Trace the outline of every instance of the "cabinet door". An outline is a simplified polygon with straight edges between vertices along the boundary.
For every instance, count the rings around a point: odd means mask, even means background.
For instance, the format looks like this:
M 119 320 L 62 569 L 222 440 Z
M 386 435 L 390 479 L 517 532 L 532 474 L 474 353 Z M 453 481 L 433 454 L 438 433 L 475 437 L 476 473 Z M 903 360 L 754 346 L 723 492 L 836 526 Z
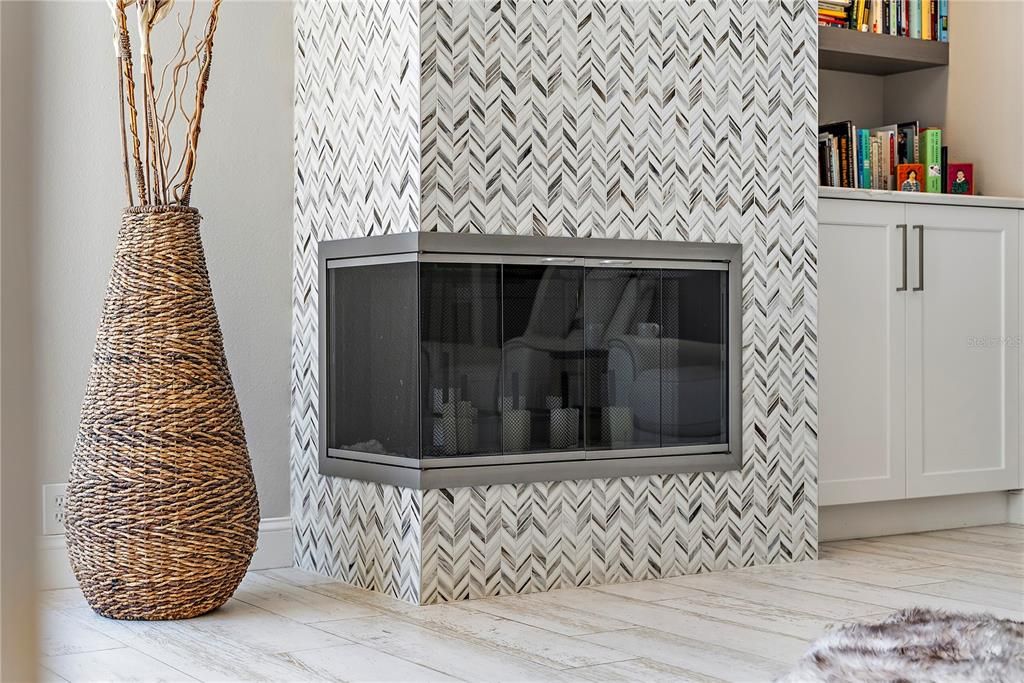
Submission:
M 906 494 L 906 376 L 907 292 L 901 289 L 904 283 L 905 208 L 903 204 L 840 200 L 819 201 L 819 328 L 819 503 L 827 505 L 903 498 Z
M 909 363 L 909 396 L 908 495 L 914 497 L 1012 489 L 1017 486 L 1019 465 L 1019 307 L 1017 214 L 1012 210 L 915 205 L 908 207 L 908 224 L 912 225 Z

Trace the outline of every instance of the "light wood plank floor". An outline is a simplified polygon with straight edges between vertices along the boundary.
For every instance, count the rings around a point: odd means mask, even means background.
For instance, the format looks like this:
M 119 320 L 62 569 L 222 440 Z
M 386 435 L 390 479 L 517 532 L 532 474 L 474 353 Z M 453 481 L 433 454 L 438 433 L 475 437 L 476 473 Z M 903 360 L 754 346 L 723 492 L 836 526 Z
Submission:
M 43 680 L 64 681 L 618 681 L 767 681 L 788 669 L 829 623 L 877 618 L 902 607 L 925 606 L 1024 619 L 1024 526 L 1001 525 L 823 544 L 819 561 L 743 569 L 668 579 L 423 607 L 415 607 L 295 569 L 250 572 L 233 599 L 214 613 L 186 622 L 116 622 L 94 615 L 77 589 L 43 593 Z

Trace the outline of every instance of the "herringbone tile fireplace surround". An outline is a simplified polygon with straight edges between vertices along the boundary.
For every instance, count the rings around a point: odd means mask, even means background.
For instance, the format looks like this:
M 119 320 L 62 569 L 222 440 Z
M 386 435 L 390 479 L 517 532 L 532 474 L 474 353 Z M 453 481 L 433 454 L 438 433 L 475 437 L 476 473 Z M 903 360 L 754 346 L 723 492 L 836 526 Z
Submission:
M 292 366 L 291 479 L 297 565 L 418 604 L 661 577 L 746 565 L 812 559 L 817 553 L 816 464 L 816 208 L 817 38 L 815 8 L 811 0 L 679 0 L 674 2 L 459 0 L 302 1 L 296 3 L 296 190 Z M 742 385 L 744 464 L 741 471 L 486 486 L 420 491 L 319 475 L 317 452 L 317 242 L 321 240 L 417 231 L 743 243 Z

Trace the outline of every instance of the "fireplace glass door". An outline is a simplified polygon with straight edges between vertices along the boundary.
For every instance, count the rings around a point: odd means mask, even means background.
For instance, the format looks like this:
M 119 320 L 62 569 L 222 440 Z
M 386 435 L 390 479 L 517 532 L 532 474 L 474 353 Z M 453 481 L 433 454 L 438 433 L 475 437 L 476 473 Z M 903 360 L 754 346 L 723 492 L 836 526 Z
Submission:
M 619 240 L 500 239 L 484 240 L 427 234 L 383 240 L 392 245 L 467 243 L 478 249 L 472 253 L 410 248 L 330 258 L 322 273 L 321 328 L 321 451 L 324 462 L 345 461 L 334 468 L 360 478 L 388 471 L 387 481 L 410 487 L 432 482 L 455 487 L 486 480 L 468 468 L 495 468 L 495 483 L 522 481 L 516 466 L 533 465 L 531 480 L 685 471 L 691 455 L 694 471 L 740 462 L 739 347 L 739 248 L 634 244 L 644 256 L 619 255 Z M 658 257 L 677 250 L 695 257 Z M 575 248 L 598 253 L 576 255 Z

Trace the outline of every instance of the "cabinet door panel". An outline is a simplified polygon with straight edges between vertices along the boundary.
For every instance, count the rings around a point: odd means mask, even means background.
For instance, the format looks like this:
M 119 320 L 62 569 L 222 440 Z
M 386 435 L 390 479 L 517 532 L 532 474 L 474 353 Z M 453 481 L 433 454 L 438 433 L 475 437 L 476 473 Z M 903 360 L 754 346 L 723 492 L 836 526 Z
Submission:
M 923 252 L 920 248 L 921 229 L 914 230 L 912 242 L 912 282 L 918 286 L 923 266 L 923 291 L 911 291 L 910 319 L 910 438 L 908 454 L 908 494 L 913 497 L 1012 489 L 1018 482 L 1018 363 L 1019 313 L 1016 214 L 1009 210 L 917 205 L 908 208 L 908 223 L 923 226 Z
M 894 499 L 905 497 L 906 409 L 906 292 L 898 291 L 903 279 L 903 230 L 896 227 L 904 222 L 905 210 L 902 204 L 857 201 L 823 200 L 819 204 L 819 502 L 823 505 Z

